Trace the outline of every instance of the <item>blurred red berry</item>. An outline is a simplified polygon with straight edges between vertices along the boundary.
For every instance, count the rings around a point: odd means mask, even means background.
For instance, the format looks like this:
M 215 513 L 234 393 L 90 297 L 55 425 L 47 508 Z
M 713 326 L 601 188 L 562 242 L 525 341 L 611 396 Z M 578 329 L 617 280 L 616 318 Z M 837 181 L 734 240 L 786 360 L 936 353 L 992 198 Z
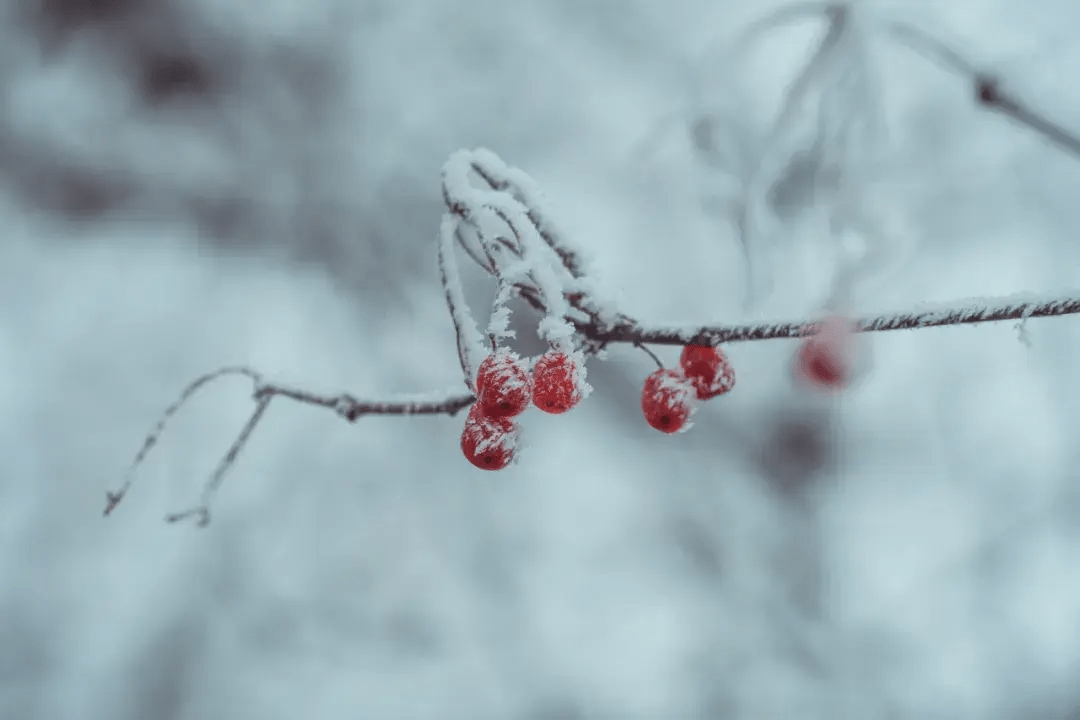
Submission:
M 694 386 L 698 399 L 707 400 L 730 391 L 734 387 L 735 381 L 734 371 L 723 351 L 716 347 L 690 344 L 684 347 L 680 357 L 680 366 L 684 375 Z
M 477 388 L 477 400 L 488 417 L 513 417 L 519 415 L 527 408 L 532 392 L 532 381 L 526 364 L 516 353 L 505 349 L 499 349 L 484 359 L 478 368 L 476 384 Z
M 854 350 L 854 325 L 849 319 L 842 317 L 831 317 L 823 321 L 818 327 L 817 332 L 804 340 L 796 355 L 795 370 L 797 377 L 821 389 L 832 390 L 840 390 L 847 386 L 853 376 Z
M 583 396 L 582 385 L 583 379 L 575 361 L 565 353 L 551 350 L 539 358 L 533 368 L 533 402 L 540 410 L 553 414 L 560 414 L 568 411 L 580 402 Z
M 482 406 L 478 403 L 474 403 L 467 417 L 461 439 L 461 448 L 466 458 L 476 467 L 485 470 L 499 470 L 508 466 L 516 454 L 519 435 L 519 428 L 512 419 L 504 417 L 490 417 L 485 414 Z
M 690 416 L 695 389 L 691 382 L 679 373 L 669 369 L 659 369 L 647 377 L 644 383 L 641 403 L 645 419 L 651 427 L 666 433 L 674 433 L 683 427 Z

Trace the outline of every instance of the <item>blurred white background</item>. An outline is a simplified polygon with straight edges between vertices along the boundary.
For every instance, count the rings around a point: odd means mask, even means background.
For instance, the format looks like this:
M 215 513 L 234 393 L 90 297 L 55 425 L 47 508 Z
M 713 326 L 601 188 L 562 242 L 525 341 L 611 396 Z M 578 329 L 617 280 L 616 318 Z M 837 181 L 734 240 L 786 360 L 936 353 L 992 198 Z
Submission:
M 0 718 L 146 720 L 277 718 L 580 720 L 595 718 L 1080 718 L 1080 585 L 1074 572 L 1080 517 L 1075 429 L 1080 421 L 1080 320 L 1032 320 L 1026 348 L 1011 323 L 872 336 L 873 368 L 863 383 L 835 401 L 804 396 L 790 387 L 791 341 L 735 344 L 736 391 L 701 408 L 691 432 L 665 437 L 646 426 L 638 402 L 650 359 L 623 346 L 589 367 L 594 394 L 568 416 L 523 415 L 527 445 L 519 463 L 498 474 L 477 471 L 460 456 L 461 417 L 370 418 L 351 426 L 327 411 L 276 401 L 222 488 L 209 529 L 164 524 L 164 514 L 188 506 L 252 409 L 249 384 L 227 379 L 196 396 L 153 451 L 128 499 L 105 521 L 103 503 L 162 410 L 192 377 L 222 365 L 250 364 L 277 380 L 360 397 L 452 387 L 461 378 L 435 261 L 441 163 L 455 148 L 485 146 L 531 174 L 548 193 L 558 221 L 594 258 L 598 285 L 641 321 L 742 322 L 744 276 L 734 229 L 706 206 L 712 177 L 686 137 L 697 79 L 739 85 L 737 122 L 758 137 L 825 26 L 812 20 L 765 37 L 748 63 L 728 66 L 717 48 L 777 6 L 769 2 L 325 0 L 15 0 L 5 5 L 0 58 L 0 635 Z M 975 108 L 970 87 L 899 47 L 871 38 L 889 130 L 889 181 L 873 188 L 872 209 L 900 231 L 888 273 L 859 285 L 857 310 L 905 309 L 918 302 L 1077 286 L 1080 163 L 1008 121 Z M 871 4 L 936 34 L 1063 125 L 1079 129 L 1080 14 L 1063 0 Z M 798 218 L 776 244 L 775 293 L 761 310 L 766 316 L 815 317 L 834 262 Z M 520 313 L 521 350 L 537 350 Z

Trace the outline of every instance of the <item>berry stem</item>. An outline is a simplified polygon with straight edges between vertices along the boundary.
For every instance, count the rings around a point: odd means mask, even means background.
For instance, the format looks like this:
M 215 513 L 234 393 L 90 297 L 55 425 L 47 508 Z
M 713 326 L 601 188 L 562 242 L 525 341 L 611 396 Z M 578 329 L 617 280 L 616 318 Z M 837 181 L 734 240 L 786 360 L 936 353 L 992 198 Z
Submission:
M 654 353 L 646 346 L 640 342 L 635 342 L 634 346 L 641 350 L 651 357 L 657 365 L 660 370 L 664 369 L 664 366 L 662 362 L 655 353 Z

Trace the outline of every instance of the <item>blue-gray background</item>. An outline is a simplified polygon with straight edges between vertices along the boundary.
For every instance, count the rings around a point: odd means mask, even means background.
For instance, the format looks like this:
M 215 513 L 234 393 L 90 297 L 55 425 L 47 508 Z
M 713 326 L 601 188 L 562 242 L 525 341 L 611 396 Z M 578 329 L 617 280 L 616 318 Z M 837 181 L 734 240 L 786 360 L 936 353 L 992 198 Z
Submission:
M 804 61 L 820 22 L 778 32 L 744 67 L 724 66 L 713 45 L 776 7 L 770 2 L 327 0 L 14 0 L 4 4 L 0 60 L 0 714 L 2 719 L 402 718 L 1074 718 L 1080 716 L 1080 582 L 1076 582 L 1080 332 L 1074 318 L 1031 321 L 1027 348 L 1011 323 L 873 336 L 872 372 L 838 402 L 805 397 L 790 386 L 788 341 L 732 346 L 738 390 L 700 410 L 691 431 L 668 438 L 646 427 L 637 405 L 649 358 L 621 347 L 589 367 L 595 394 L 566 417 L 523 416 L 528 445 L 518 464 L 499 474 L 477 472 L 459 454 L 460 418 L 371 418 L 353 426 L 314 408 L 276 402 L 225 483 L 209 530 L 163 524 L 163 514 L 189 504 L 251 409 L 247 384 L 227 379 L 194 399 L 149 458 L 129 499 L 105 522 L 102 503 L 164 407 L 193 376 L 224 364 L 249 363 L 276 379 L 359 396 L 444 389 L 460 378 L 435 263 L 440 164 L 453 149 L 485 145 L 538 179 L 566 230 L 594 256 L 598 285 L 644 321 L 740 321 L 743 274 L 732 227 L 707 210 L 710 176 L 683 135 L 654 130 L 686 107 L 699 74 L 741 84 L 746 133 L 764 135 L 770 110 Z M 971 296 L 1060 290 L 1077 283 L 1080 163 L 970 103 L 970 87 L 881 39 L 872 41 L 890 126 L 889 175 L 866 200 L 896 234 L 891 271 L 861 285 L 858 302 L 878 310 Z M 970 1 L 877 5 L 938 34 L 1064 125 L 1080 128 L 1080 16 L 1069 2 Z M 778 241 L 771 312 L 787 317 L 818 313 L 832 263 L 813 234 L 792 220 L 790 238 Z M 467 279 L 478 304 L 491 295 L 474 272 Z

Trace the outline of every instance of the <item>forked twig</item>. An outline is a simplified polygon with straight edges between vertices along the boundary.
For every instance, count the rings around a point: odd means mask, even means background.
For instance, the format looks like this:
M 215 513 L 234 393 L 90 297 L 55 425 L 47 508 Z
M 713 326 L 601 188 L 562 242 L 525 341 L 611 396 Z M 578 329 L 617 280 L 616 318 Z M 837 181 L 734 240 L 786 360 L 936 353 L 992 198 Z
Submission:
M 258 389 L 262 382 L 260 374 L 250 368 L 239 366 L 228 366 L 198 377 L 183 390 L 177 400 L 168 406 L 155 426 L 148 435 L 125 475 L 119 490 L 107 492 L 107 504 L 103 514 L 108 517 L 122 500 L 134 482 L 135 472 L 158 441 L 169 421 L 190 398 L 201 388 L 214 380 L 229 375 L 242 375 L 252 380 Z
M 268 407 L 272 397 L 271 395 L 265 395 L 256 399 L 256 408 L 243 427 L 241 431 L 204 486 L 200 501 L 197 506 L 181 512 L 167 515 L 166 522 L 173 523 L 192 517 L 198 517 L 197 524 L 201 527 L 207 526 L 210 521 L 210 504 L 221 484 L 225 474 L 235 461 L 241 450 Z
M 246 367 L 229 366 L 201 376 L 186 386 L 176 401 L 170 405 L 144 442 L 118 489 L 108 492 L 104 515 L 109 516 L 133 486 L 136 471 L 159 440 L 169 421 L 194 394 L 213 380 L 229 375 L 242 375 L 251 379 L 254 385 L 252 396 L 256 404 L 255 409 L 203 488 L 199 504 L 187 510 L 167 515 L 166 520 L 171 523 L 197 516 L 199 526 L 207 526 L 210 518 L 209 507 L 227 472 L 231 468 L 274 397 L 281 397 L 305 404 L 330 409 L 350 422 L 354 422 L 364 415 L 420 415 L 443 414 L 452 416 L 475 401 L 475 395 L 450 392 L 439 394 L 404 396 L 392 399 L 371 401 L 359 400 L 348 394 L 324 395 L 280 384 L 266 383 L 258 372 Z

